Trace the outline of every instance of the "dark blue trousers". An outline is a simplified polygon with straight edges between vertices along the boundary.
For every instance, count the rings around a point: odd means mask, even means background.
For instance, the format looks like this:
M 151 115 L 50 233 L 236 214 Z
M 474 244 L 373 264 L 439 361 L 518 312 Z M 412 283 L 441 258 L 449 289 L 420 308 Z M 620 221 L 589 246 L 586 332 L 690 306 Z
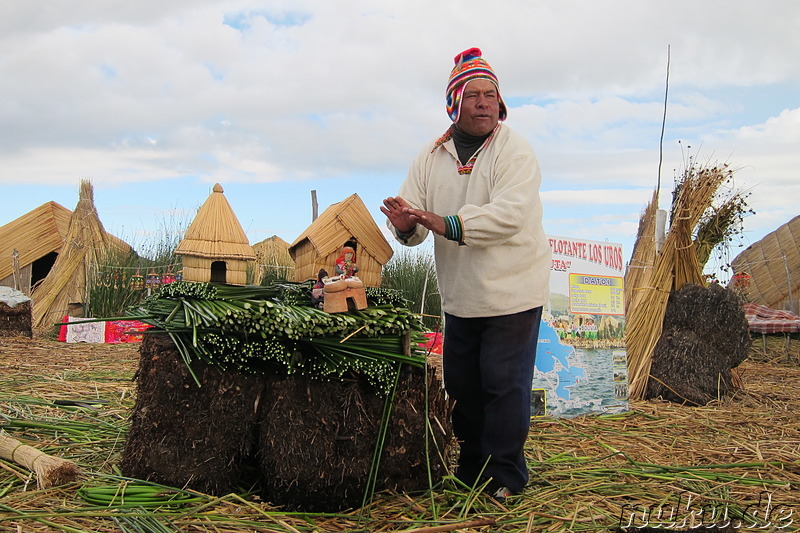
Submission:
M 492 485 L 505 486 L 515 492 L 520 492 L 528 482 L 529 476 L 523 450 L 529 433 L 531 409 L 531 390 L 542 306 L 534 309 L 510 315 L 480 318 L 461 318 L 445 313 L 443 362 L 445 389 L 455 402 L 452 419 L 454 433 L 460 444 L 460 454 L 456 476 L 471 486 L 480 477 L 493 479 Z

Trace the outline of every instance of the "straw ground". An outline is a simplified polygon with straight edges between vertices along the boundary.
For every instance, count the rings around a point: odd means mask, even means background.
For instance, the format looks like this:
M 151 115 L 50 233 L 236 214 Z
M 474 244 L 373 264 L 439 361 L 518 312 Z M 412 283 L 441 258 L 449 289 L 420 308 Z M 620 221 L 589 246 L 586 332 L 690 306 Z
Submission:
M 34 474 L 14 463 L 0 459 L 0 531 L 49 532 L 187 531 L 192 532 L 326 532 L 331 531 L 412 532 L 611 531 L 642 526 L 687 530 L 692 523 L 739 525 L 764 531 L 791 531 L 800 523 L 800 367 L 800 339 L 754 338 L 752 357 L 739 368 L 745 389 L 701 407 L 689 407 L 658 401 L 634 401 L 628 413 L 567 419 L 534 419 L 526 452 L 533 480 L 521 496 L 500 502 L 448 480 L 430 492 L 415 494 L 377 494 L 368 507 L 337 514 L 288 513 L 242 490 L 219 498 L 194 494 L 177 499 L 180 490 L 155 490 L 150 500 L 136 499 L 130 489 L 142 484 L 119 477 L 117 468 L 134 399 L 138 345 L 71 345 L 38 339 L 0 338 L 0 427 L 13 437 L 44 452 L 77 462 L 83 474 L 78 481 L 47 490 L 38 489 Z M 129 497 L 110 506 L 87 502 L 85 496 L 107 490 Z

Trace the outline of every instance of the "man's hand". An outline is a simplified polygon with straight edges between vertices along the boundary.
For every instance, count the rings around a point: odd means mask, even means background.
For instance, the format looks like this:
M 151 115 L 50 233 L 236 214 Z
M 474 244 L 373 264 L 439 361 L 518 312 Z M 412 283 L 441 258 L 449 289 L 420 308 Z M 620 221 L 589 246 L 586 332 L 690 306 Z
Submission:
M 410 206 L 405 200 L 400 197 L 390 197 L 383 201 L 384 206 L 380 208 L 387 217 L 394 227 L 403 233 L 409 233 L 414 228 L 416 224 L 420 224 L 436 234 L 444 236 L 445 232 L 445 226 L 444 219 L 440 216 L 432 212 L 415 209 Z
M 407 210 L 412 208 L 402 197 L 390 197 L 383 200 L 383 206 L 379 208 L 387 217 L 393 226 L 402 233 L 410 233 L 414 228 L 417 222 L 408 214 Z

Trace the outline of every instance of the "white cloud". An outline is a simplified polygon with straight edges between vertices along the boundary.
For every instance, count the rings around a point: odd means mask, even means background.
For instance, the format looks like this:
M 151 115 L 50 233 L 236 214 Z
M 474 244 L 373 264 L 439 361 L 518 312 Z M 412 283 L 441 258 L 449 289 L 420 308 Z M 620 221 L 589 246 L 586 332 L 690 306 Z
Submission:
M 543 191 L 541 195 L 543 202 L 549 205 L 556 206 L 560 206 L 567 205 L 571 206 L 592 205 L 623 205 L 627 206 L 634 205 L 642 205 L 643 197 L 646 201 L 652 195 L 653 189 L 642 190 L 634 189 L 618 189 L 606 188 L 604 189 L 570 190 L 553 190 Z
M 751 142 L 761 144 L 768 143 L 796 145 L 800 140 L 800 108 L 788 110 L 783 110 L 779 116 L 770 118 L 763 124 L 745 126 L 735 131 L 733 136 L 737 139 L 746 142 Z
M 541 160 L 545 201 L 565 212 L 563 219 L 585 219 L 581 230 L 628 232 L 656 184 L 662 148 L 662 186 L 668 191 L 692 144 L 704 156 L 718 156 L 741 168 L 742 183 L 752 188 L 757 217 L 747 223 L 759 231 L 796 210 L 798 154 L 800 109 L 773 109 L 757 95 L 760 88 L 780 87 L 795 94 L 800 84 L 800 5 L 793 0 L 765 0 L 757 5 L 743 0 L 656 3 L 633 0 L 500 2 L 403 0 L 330 2 L 326 0 L 186 0 L 122 3 L 93 0 L 71 4 L 49 1 L 0 3 L 0 168 L 0 183 L 64 184 L 89 175 L 98 183 L 133 183 L 193 177 L 202 182 L 255 183 L 355 176 L 392 176 L 394 180 L 366 180 L 358 187 L 386 187 L 392 195 L 417 150 L 447 127 L 443 91 L 455 52 L 479 45 L 500 76 L 502 95 L 513 103 L 508 124 L 530 139 Z M 660 141 L 668 47 L 671 53 L 666 139 Z M 616 221 L 599 221 L 604 214 L 627 217 Z M 593 211 L 585 212 L 586 197 L 592 197 Z

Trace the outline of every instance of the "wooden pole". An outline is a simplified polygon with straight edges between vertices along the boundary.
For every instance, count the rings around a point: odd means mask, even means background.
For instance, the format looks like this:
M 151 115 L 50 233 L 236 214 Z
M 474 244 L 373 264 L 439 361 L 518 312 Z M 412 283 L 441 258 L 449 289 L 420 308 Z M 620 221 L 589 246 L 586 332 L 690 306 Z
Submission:
M 18 250 L 14 247 L 12 255 L 12 267 L 14 282 L 14 289 L 24 293 L 28 297 L 30 292 L 23 287 L 20 268 L 19 265 L 19 254 Z
M 316 220 L 318 216 L 318 205 L 317 201 L 316 190 L 312 190 L 311 192 L 312 204 L 312 222 Z

